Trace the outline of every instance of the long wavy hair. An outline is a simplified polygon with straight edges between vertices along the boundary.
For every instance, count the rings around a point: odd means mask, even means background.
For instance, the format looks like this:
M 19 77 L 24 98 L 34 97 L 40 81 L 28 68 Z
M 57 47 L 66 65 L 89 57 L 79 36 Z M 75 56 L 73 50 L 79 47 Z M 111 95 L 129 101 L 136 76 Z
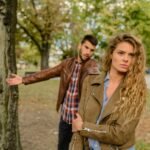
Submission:
M 125 117 L 127 115 L 128 120 L 126 120 L 126 123 L 136 117 L 140 117 L 140 115 L 144 107 L 146 99 L 146 85 L 144 76 L 145 68 L 145 62 L 146 60 L 145 55 L 145 51 L 143 46 L 140 40 L 132 35 L 127 33 L 122 33 L 124 34 L 120 34 L 114 37 L 110 40 L 105 58 L 102 63 L 102 69 L 104 72 L 108 72 L 110 69 L 112 60 L 111 59 L 111 55 L 119 43 L 123 42 L 127 42 L 131 44 L 134 48 L 135 52 L 135 61 L 126 74 L 123 81 L 123 86 L 121 90 L 121 95 L 120 99 L 115 106 L 114 111 L 115 114 L 122 115 Z

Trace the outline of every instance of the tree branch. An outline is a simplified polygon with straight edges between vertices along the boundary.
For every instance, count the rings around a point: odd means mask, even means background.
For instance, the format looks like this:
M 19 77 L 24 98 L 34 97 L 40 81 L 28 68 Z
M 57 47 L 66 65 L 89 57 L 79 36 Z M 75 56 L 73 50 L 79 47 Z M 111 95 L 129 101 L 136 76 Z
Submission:
M 35 2 L 34 0 L 31 0 L 31 3 L 33 7 L 35 15 L 36 18 L 38 15 Z
M 28 17 L 22 10 L 21 13 L 24 17 L 28 18 L 25 20 L 28 20 L 37 30 L 41 35 L 42 31 L 40 27 L 37 25 L 39 24 L 37 24 L 33 21 L 29 18 L 31 17 Z
M 16 23 L 21 27 L 19 28 L 23 29 L 24 33 L 28 35 L 33 42 L 34 42 L 37 47 L 39 51 L 41 51 L 41 47 L 39 43 L 39 41 L 37 41 L 31 33 L 19 22 Z

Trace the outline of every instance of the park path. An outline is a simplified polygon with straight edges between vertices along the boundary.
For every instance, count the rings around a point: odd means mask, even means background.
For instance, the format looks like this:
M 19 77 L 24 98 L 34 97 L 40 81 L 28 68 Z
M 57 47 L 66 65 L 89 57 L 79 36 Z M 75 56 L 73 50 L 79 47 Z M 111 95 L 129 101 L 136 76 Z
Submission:
M 20 127 L 21 139 L 23 150 L 56 150 L 57 144 L 57 137 L 58 131 L 57 133 L 58 126 L 59 114 L 53 109 L 55 108 L 51 108 L 51 104 L 47 103 L 41 103 L 36 101 L 30 100 L 28 101 L 20 101 L 19 108 L 19 115 Z

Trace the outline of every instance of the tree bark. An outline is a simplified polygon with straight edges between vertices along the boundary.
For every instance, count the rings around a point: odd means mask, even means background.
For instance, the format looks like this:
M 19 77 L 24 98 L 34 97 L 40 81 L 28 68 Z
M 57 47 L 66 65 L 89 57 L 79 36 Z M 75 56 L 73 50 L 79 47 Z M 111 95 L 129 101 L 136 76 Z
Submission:
M 50 47 L 48 42 L 44 43 L 46 42 L 42 43 L 42 47 L 40 51 L 41 61 L 41 70 L 44 69 L 48 68 L 49 66 L 49 47 Z
M 0 0 L 0 52 L 0 150 L 21 150 L 20 137 L 19 133 L 18 116 L 18 89 L 16 86 L 12 87 L 8 87 L 6 83 L 7 74 L 16 73 L 16 69 L 15 48 L 15 40 L 16 20 L 17 0 Z

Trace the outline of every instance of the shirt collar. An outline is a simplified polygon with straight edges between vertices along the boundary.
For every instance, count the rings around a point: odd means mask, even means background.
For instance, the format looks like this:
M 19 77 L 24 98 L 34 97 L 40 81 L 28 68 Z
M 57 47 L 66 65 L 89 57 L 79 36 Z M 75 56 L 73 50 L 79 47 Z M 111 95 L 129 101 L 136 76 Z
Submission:
M 75 60 L 76 65 L 77 64 L 82 64 L 84 62 L 78 62 L 77 57 Z
M 104 82 L 108 82 L 106 81 L 110 80 L 110 76 L 108 71 L 104 80 Z

